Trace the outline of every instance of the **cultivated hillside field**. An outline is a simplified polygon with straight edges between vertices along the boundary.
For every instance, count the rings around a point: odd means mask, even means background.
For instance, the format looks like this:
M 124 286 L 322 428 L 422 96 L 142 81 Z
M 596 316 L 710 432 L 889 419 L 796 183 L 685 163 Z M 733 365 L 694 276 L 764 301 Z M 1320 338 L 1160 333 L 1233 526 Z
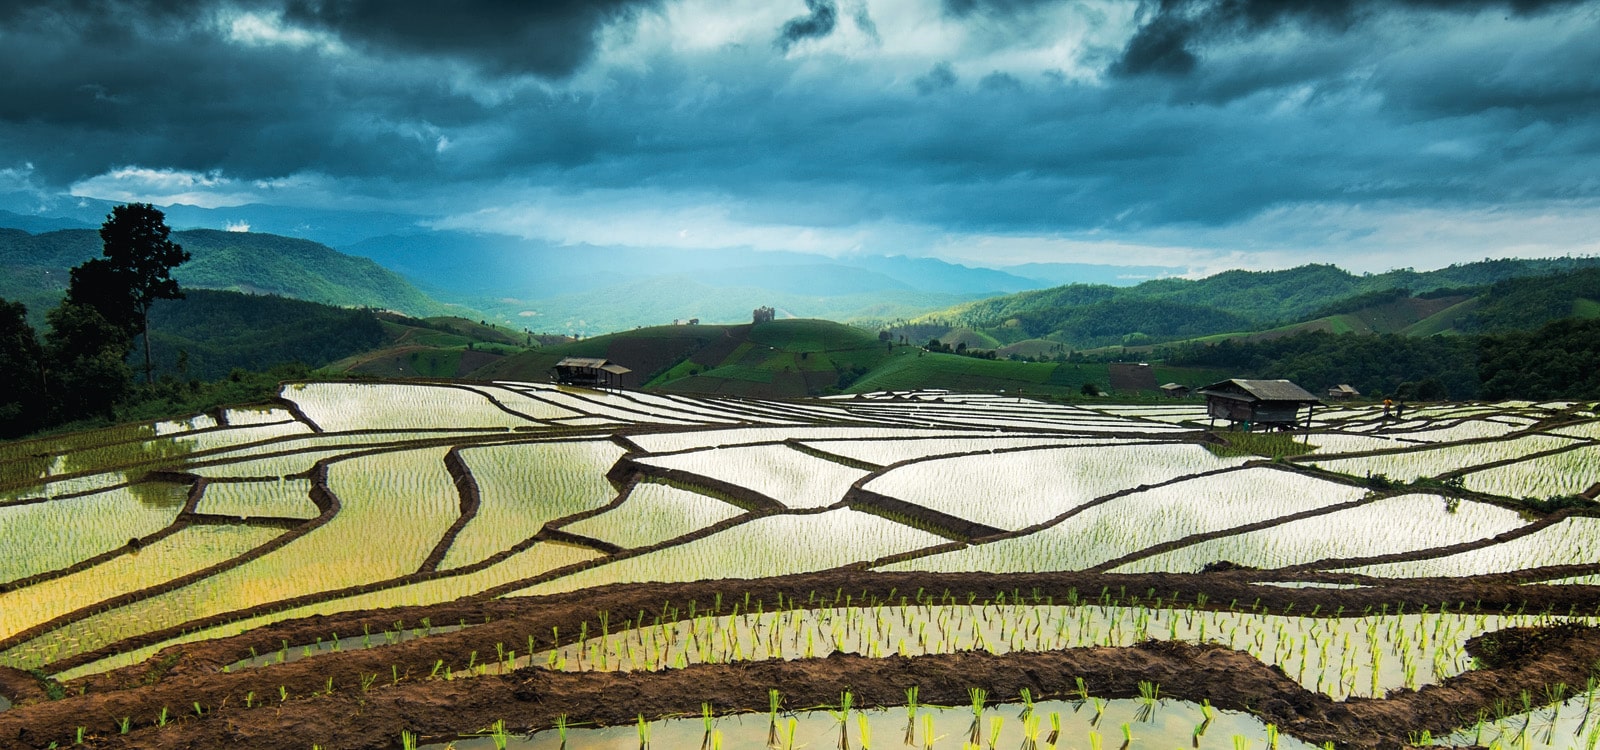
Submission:
M 1369 406 L 1318 409 L 1308 432 L 1251 435 L 1210 429 L 1201 405 L 1067 406 L 1011 396 L 889 390 L 808 400 L 763 400 L 499 383 L 286 383 L 276 402 L 165 421 L 0 445 L 0 746 L 10 747 L 183 748 L 764 748 L 1403 747 L 1449 738 L 1455 745 L 1594 748 L 1600 723 L 1590 712 L 1600 681 L 1600 509 L 1590 500 L 1600 479 L 1600 419 L 1588 403 L 1427 404 L 1393 417 Z

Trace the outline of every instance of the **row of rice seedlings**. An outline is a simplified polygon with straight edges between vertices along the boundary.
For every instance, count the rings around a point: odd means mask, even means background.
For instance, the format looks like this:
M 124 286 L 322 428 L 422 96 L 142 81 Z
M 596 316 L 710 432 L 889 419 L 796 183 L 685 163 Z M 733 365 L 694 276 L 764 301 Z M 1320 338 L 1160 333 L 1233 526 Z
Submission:
M 406 430 L 358 432 L 331 432 L 307 434 L 302 437 L 248 444 L 229 450 L 220 451 L 192 459 L 191 463 L 235 462 L 252 459 L 268 454 L 321 452 L 327 450 L 349 451 L 366 449 L 370 446 L 380 444 L 402 445 L 422 441 L 435 441 L 457 437 L 503 437 L 506 431 L 501 428 L 476 429 L 412 431 Z
M 181 433 L 135 441 L 111 444 L 55 453 L 39 479 L 97 473 L 134 466 L 148 467 L 181 462 L 184 457 L 194 452 L 309 432 L 305 425 L 290 422 L 241 427 L 228 427 L 196 434 Z
M 370 626 L 363 626 L 362 634 L 341 636 L 336 631 L 311 643 L 293 644 L 283 640 L 277 650 L 260 653 L 254 648 L 250 649 L 251 656 L 236 661 L 222 667 L 221 672 L 228 673 L 265 666 L 288 663 L 323 654 L 359 650 L 397 644 L 434 635 L 451 633 L 471 627 L 476 623 L 460 623 L 435 626 L 430 618 L 425 617 L 408 627 L 403 620 L 398 620 L 390 627 L 374 632 Z
M 621 401 L 632 402 L 634 407 L 651 414 L 675 417 L 708 423 L 793 423 L 794 419 L 782 419 L 703 400 L 637 391 L 620 391 L 609 395 Z
M 715 715 L 716 707 L 707 704 L 699 715 L 648 721 L 641 715 L 635 724 L 610 727 L 575 726 L 566 720 L 523 737 L 506 731 L 502 722 L 454 740 L 421 746 L 426 750 L 558 750 L 599 750 L 603 748 L 691 748 L 741 750 L 793 750 L 828 747 L 850 750 L 904 746 L 918 750 L 1004 749 L 1131 748 L 1195 747 L 1201 750 L 1235 750 L 1257 748 L 1272 750 L 1311 750 L 1314 746 L 1280 733 L 1251 714 L 1213 709 L 1206 705 L 1160 699 L 1158 712 L 1142 699 L 1105 700 L 1089 694 L 1081 700 L 1039 701 L 1030 706 L 1014 703 L 985 704 L 976 743 L 972 739 L 973 708 L 920 706 L 909 723 L 901 710 L 864 707 L 848 691 L 840 696 L 836 705 L 754 714 Z
M 819 508 L 839 502 L 853 483 L 866 475 L 866 471 L 816 457 L 782 444 L 712 449 L 663 456 L 641 457 L 638 461 L 643 464 L 684 471 L 751 489 L 794 509 Z
M 1390 438 L 1356 434 L 1332 433 L 1311 433 L 1299 439 L 1314 446 L 1318 457 L 1331 454 L 1384 450 L 1413 447 L 1419 447 L 1418 443 Z
M 187 498 L 188 487 L 167 483 L 143 483 L 71 498 L 0 508 L 0 583 L 7 583 L 38 574 L 68 567 L 78 562 L 127 545 L 129 540 L 150 535 L 171 524 Z
M 1496 702 L 1493 706 L 1481 711 L 1475 721 L 1433 744 L 1449 746 L 1474 746 L 1505 750 L 1594 750 L 1600 743 L 1600 681 L 1591 676 L 1585 685 L 1568 686 L 1560 683 L 1522 690 L 1516 699 Z
M 602 418 L 626 424 L 640 423 L 644 424 L 689 425 L 705 424 L 706 420 L 652 413 L 636 404 L 600 391 L 578 390 L 582 397 L 577 396 L 563 388 L 522 385 L 512 385 L 514 389 L 521 390 L 538 399 L 550 402 L 562 408 L 589 416 Z
M 442 462 L 444 448 L 371 455 L 331 465 L 329 486 L 342 502 L 341 511 L 323 526 L 255 560 L 176 590 L 72 623 L 6 652 L 9 658 L 34 666 L 99 648 L 132 636 L 280 600 L 400 577 L 416 572 L 445 530 L 459 517 L 459 496 Z
M 803 426 L 762 426 L 726 429 L 649 433 L 628 436 L 631 441 L 650 453 L 667 453 L 717 447 L 780 442 L 790 438 L 804 441 L 817 440 L 886 440 L 894 438 L 917 439 L 972 436 L 976 432 L 971 430 L 883 427 Z
M 1458 577 L 1506 573 L 1547 566 L 1591 563 L 1600 559 L 1600 518 L 1574 516 L 1528 535 L 1502 543 L 1453 555 L 1422 560 L 1374 565 L 1345 569 L 1349 572 L 1375 576 L 1404 578 L 1445 576 Z
M 284 533 L 278 529 L 218 526 L 190 526 L 140 549 L 66 576 L 45 581 L 22 589 L 0 592 L 0 638 L 8 638 L 24 630 L 62 615 L 121 595 L 153 586 L 229 560 Z
M 625 451 L 610 440 L 589 441 L 513 444 L 464 449 L 461 454 L 478 485 L 481 501 L 477 513 L 460 531 L 439 567 L 447 569 L 478 562 L 536 535 L 547 522 L 604 506 L 615 498 L 616 492 L 604 476 Z
M 265 517 L 311 519 L 321 512 L 310 499 L 311 483 L 309 479 L 286 480 L 280 477 L 277 481 L 239 482 L 214 482 L 208 484 L 196 508 L 196 513 L 244 518 Z
M 1046 429 L 1077 433 L 1136 433 L 1159 434 L 1183 432 L 1191 429 L 1181 425 L 1168 425 L 1144 421 L 1128 420 L 1104 421 L 1032 419 L 1020 417 L 978 417 L 959 413 L 939 414 L 916 413 L 917 418 L 931 425 L 959 425 L 1008 429 L 1020 431 Z
M 1450 426 L 1432 426 L 1408 432 L 1390 432 L 1384 433 L 1390 437 L 1436 443 L 1442 443 L 1504 436 L 1519 430 L 1518 426 L 1480 419 L 1469 419 Z
M 1150 484 L 1243 463 L 1243 459 L 1217 457 L 1199 446 L 1170 444 L 1053 449 L 939 459 L 900 466 L 870 481 L 863 488 L 972 521 L 1009 530 L 1044 522 L 1097 497 L 1142 484 Z
M 586 416 L 583 412 L 576 411 L 553 404 L 549 402 L 531 397 L 527 392 L 499 385 L 462 384 L 463 387 L 482 394 L 517 413 L 536 420 L 545 420 Z
M 285 386 L 280 395 L 296 403 L 307 417 L 324 430 L 335 431 L 370 429 L 392 430 L 447 427 L 522 427 L 534 424 L 497 408 L 482 394 L 455 388 L 430 386 L 371 383 L 296 383 Z
M 681 582 L 720 578 L 756 578 L 822 570 L 944 543 L 944 538 L 872 515 L 844 508 L 814 514 L 766 516 L 699 539 L 612 562 L 518 591 L 511 596 L 558 593 L 612 583 L 637 582 Z
M 1552 429 L 1551 433 L 1565 436 L 1591 440 L 1600 439 L 1600 421 L 1589 421 L 1584 423 Z
M 1579 494 L 1600 480 L 1600 446 L 1588 445 L 1564 452 L 1470 473 L 1464 476 L 1464 486 L 1471 490 L 1508 497 L 1530 497 L 1541 498 Z
M 43 481 L 45 477 L 35 477 L 32 484 L 18 486 L 8 490 L 0 490 L 0 507 L 20 501 L 27 501 L 67 499 L 110 489 L 129 480 L 127 475 L 119 471 L 108 472 L 47 481 Z
M 159 421 L 152 424 L 152 428 L 157 436 L 164 436 L 217 427 L 218 423 L 215 417 L 209 414 L 199 414 L 184 418 Z
M 287 410 L 277 406 L 258 405 L 227 408 L 224 412 L 225 421 L 231 426 L 242 426 L 247 425 L 295 421 L 295 417 Z
M 1120 647 L 1147 640 L 1219 643 L 1245 652 L 1269 665 L 1277 666 L 1308 689 L 1337 698 L 1352 696 L 1380 697 L 1392 688 L 1416 688 L 1459 673 L 1473 666 L 1463 647 L 1467 639 L 1503 628 L 1552 622 L 1546 615 L 1440 613 L 1396 614 L 1369 613 L 1339 617 L 1135 606 L 1085 605 L 990 605 L 908 605 L 754 612 L 672 621 L 586 638 L 554 650 L 539 652 L 524 662 L 569 671 L 649 671 L 752 660 L 821 658 L 838 651 L 876 658 L 976 650 L 997 654 L 1088 647 Z
M 1435 495 L 1410 494 L 1382 499 L 1360 506 L 1246 533 L 1208 540 L 1128 563 L 1112 571 L 1120 573 L 1168 572 L 1197 572 L 1210 563 L 1225 561 L 1255 568 L 1269 569 L 1333 559 L 1348 559 L 1409 552 L 1487 539 L 1526 524 L 1518 513 L 1500 507 L 1468 501 L 1455 501 Z
M 1503 440 L 1463 445 L 1421 449 L 1400 453 L 1363 457 L 1315 461 L 1314 465 L 1333 471 L 1359 477 L 1380 474 L 1399 481 L 1409 481 L 1422 477 L 1429 477 L 1457 470 L 1503 460 L 1515 459 L 1535 453 L 1571 445 L 1571 439 L 1544 435 L 1529 435 Z
M 884 566 L 882 570 L 979 571 L 999 573 L 1083 570 L 1158 544 L 1353 501 L 1361 497 L 1363 490 L 1274 469 L 1254 468 L 1193 479 L 1120 497 L 1090 508 L 1058 524 L 1027 535 Z
M 322 601 L 312 604 L 290 607 L 208 628 L 194 630 L 156 644 L 127 651 L 60 673 L 59 679 L 70 680 L 144 662 L 162 648 L 180 644 L 233 636 L 248 630 L 281 621 L 319 615 L 384 608 L 424 606 L 452 601 L 516 581 L 533 577 L 553 570 L 599 558 L 599 553 L 589 549 L 551 542 L 541 542 L 494 565 L 468 574 L 439 578 L 363 594 Z
M 1114 442 L 1117 438 L 1053 436 L 1014 436 L 1003 433 L 999 435 L 940 438 L 913 440 L 825 440 L 807 441 L 806 445 L 853 459 L 883 466 L 909 460 L 926 458 L 931 456 L 1036 446 L 1073 446 Z
M 743 510 L 723 501 L 691 491 L 653 482 L 642 482 L 633 487 L 626 499 L 616 508 L 562 527 L 565 531 L 604 541 L 625 549 L 646 547 L 695 532 L 741 514 Z

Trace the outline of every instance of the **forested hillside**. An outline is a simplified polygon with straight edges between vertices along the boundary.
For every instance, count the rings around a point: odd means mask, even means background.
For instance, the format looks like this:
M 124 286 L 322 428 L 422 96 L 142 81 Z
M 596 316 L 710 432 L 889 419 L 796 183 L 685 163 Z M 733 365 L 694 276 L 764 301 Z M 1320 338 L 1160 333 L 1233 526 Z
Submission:
M 1271 332 L 1273 336 L 1309 331 L 1432 334 L 1526 329 L 1562 317 L 1600 314 L 1600 258 L 1559 258 L 1540 260 L 1492 260 L 1424 272 L 1405 270 L 1358 276 L 1330 265 L 1312 265 L 1272 272 L 1231 271 L 1200 279 L 1157 279 L 1132 287 L 1072 285 L 981 300 L 904 322 L 902 329 L 939 338 L 940 328 L 977 330 L 1003 344 L 1042 339 L 1076 348 L 1147 344 L 1225 334 Z
M 275 235 L 207 230 L 175 231 L 171 237 L 193 256 L 191 260 L 175 269 L 172 275 L 186 288 L 224 289 L 257 294 L 272 294 L 340 306 L 362 306 L 391 309 L 418 316 L 441 315 L 456 309 L 437 302 L 400 276 L 367 259 L 345 255 L 318 243 Z M 67 269 L 100 254 L 102 245 L 96 230 L 65 230 L 35 234 L 0 228 L 0 297 L 26 303 L 35 319 L 55 304 L 67 287 Z

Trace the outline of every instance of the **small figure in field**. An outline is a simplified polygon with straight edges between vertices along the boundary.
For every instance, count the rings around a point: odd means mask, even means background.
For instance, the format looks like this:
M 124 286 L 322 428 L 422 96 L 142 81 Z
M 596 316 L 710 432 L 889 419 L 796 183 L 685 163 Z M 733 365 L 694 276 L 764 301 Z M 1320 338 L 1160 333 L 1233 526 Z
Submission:
M 1383 416 L 1386 418 L 1391 415 L 1391 409 L 1393 405 L 1393 401 L 1391 399 L 1385 398 L 1383 402 Z
M 1396 419 L 1402 419 L 1405 409 L 1405 405 L 1403 400 L 1398 403 L 1396 408 L 1395 415 Z

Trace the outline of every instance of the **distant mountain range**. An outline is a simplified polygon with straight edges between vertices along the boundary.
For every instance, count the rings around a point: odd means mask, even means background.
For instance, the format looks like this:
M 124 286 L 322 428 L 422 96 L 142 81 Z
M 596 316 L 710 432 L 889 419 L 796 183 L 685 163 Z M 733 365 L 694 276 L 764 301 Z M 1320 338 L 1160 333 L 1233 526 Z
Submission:
M 1124 345 L 1137 347 L 1188 339 L 1276 336 L 1307 330 L 1420 335 L 1526 330 L 1560 317 L 1600 317 L 1600 258 L 1488 260 L 1426 272 L 1400 270 L 1379 274 L 1355 275 L 1331 265 L 1311 265 L 1271 272 L 1231 271 L 1200 279 L 1158 279 L 1130 287 L 1076 284 L 989 298 L 930 313 L 895 327 L 896 334 L 922 341 L 937 337 L 943 343 L 965 343 L 969 348 L 1036 349 L 1051 343 L 1074 349 Z
M 429 297 L 401 276 L 367 259 L 346 255 L 315 242 L 271 235 L 210 230 L 175 231 L 172 236 L 193 258 L 173 271 L 182 286 L 276 295 L 346 307 L 359 306 L 398 310 L 413 315 L 441 315 L 462 310 Z M 58 302 L 67 285 L 69 268 L 101 255 L 101 242 L 96 229 L 69 229 L 33 234 L 17 229 L 0 229 L 0 297 L 25 302 L 35 320 Z

